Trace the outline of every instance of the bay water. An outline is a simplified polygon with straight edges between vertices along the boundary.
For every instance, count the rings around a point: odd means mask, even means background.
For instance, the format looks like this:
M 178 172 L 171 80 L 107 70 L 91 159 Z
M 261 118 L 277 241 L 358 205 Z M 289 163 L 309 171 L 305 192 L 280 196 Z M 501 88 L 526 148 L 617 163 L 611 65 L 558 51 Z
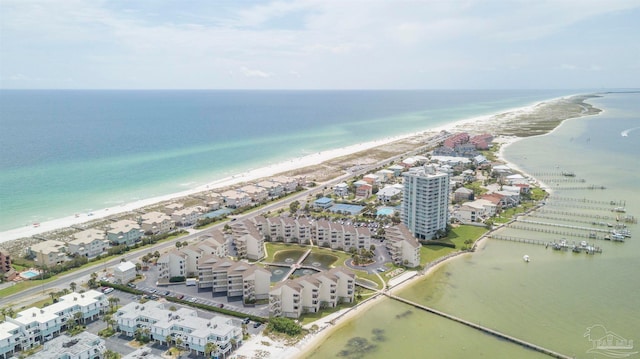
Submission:
M 460 256 L 401 291 L 398 295 L 575 358 L 638 357 L 640 336 L 640 226 L 628 225 L 633 237 L 622 243 L 601 240 L 594 243 L 603 249 L 603 253 L 592 255 L 558 251 L 535 245 L 489 239 L 474 253 Z M 587 101 L 605 111 L 599 115 L 574 119 L 565 122 L 550 134 L 522 140 L 506 148 L 505 157 L 528 173 L 571 171 L 587 182 L 573 186 L 549 182 L 549 186 L 556 187 L 546 208 L 590 215 L 615 216 L 615 213 L 580 208 L 580 203 L 574 202 L 573 207 L 553 207 L 564 202 L 553 201 L 553 196 L 602 201 L 624 201 L 628 215 L 640 216 L 640 93 L 611 93 Z M 339 327 L 310 357 L 383 358 L 390 356 L 412 358 L 470 358 L 475 357 L 508 358 L 547 357 L 537 353 L 395 301 L 385 300 L 363 312 L 354 320 Z M 605 334 L 603 327 L 611 336 L 635 341 L 635 348 L 608 352 L 592 351 L 597 330 Z M 558 235 L 514 229 L 500 230 L 500 234 L 551 241 L 561 239 Z M 366 339 L 370 350 L 354 349 L 349 340 L 356 337 Z M 582 226 L 589 226 L 566 221 L 581 217 L 559 216 L 554 222 Z M 604 186 L 604 190 L 561 189 L 561 187 Z M 522 259 L 526 253 L 532 260 L 527 264 Z M 377 330 L 383 330 L 383 335 L 377 336 L 373 334 Z M 548 222 L 555 220 L 535 219 Z

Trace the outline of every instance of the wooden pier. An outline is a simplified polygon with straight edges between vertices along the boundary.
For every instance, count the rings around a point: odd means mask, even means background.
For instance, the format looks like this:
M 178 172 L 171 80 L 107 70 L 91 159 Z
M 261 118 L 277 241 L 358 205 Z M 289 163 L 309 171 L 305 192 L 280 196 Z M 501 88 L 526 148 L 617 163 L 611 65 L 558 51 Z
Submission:
M 611 201 L 591 200 L 584 198 L 565 197 L 561 196 L 552 196 L 547 198 L 552 201 L 573 202 L 585 203 L 592 204 L 597 204 L 608 205 L 616 207 L 626 207 L 626 201 Z
M 541 346 L 509 335 L 498 331 L 463 319 L 427 306 L 416 303 L 389 293 L 385 291 L 384 295 L 395 300 L 436 315 L 459 323 L 506 341 L 522 346 L 528 349 L 536 351 L 545 354 L 554 358 L 570 359 L 571 357 L 552 350 Z
M 508 236 L 496 234 L 490 234 L 489 238 L 501 240 L 508 241 L 523 243 L 546 246 L 550 243 L 549 242 L 541 240 L 518 237 L 512 236 Z
M 607 229 L 594 228 L 577 226 L 562 224 L 546 222 L 537 221 L 521 219 L 517 219 L 518 222 L 531 224 L 563 228 L 579 230 L 595 232 L 604 233 L 608 233 L 611 232 Z
M 538 228 L 529 226 L 522 224 L 518 224 L 518 222 L 515 222 L 507 226 L 508 228 L 524 230 L 552 234 L 557 235 L 565 237 L 575 237 L 591 239 L 595 239 L 604 240 L 604 236 L 600 236 L 596 235 L 595 237 L 589 233 L 581 233 L 565 231 L 561 231 L 553 229 L 547 228 Z

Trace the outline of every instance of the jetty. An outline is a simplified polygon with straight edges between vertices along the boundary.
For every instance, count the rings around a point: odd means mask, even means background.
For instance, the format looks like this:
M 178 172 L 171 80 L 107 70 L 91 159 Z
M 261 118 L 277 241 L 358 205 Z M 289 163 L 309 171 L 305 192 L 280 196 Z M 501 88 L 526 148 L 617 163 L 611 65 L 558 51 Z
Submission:
M 481 325 L 452 315 L 424 305 L 416 303 L 398 296 L 385 292 L 384 295 L 394 300 L 401 302 L 419 309 L 439 316 L 459 323 L 493 336 L 500 339 L 508 341 L 515 344 L 520 345 L 528 349 L 536 351 L 545 354 L 554 358 L 570 359 L 571 357 L 541 346 L 509 335 Z

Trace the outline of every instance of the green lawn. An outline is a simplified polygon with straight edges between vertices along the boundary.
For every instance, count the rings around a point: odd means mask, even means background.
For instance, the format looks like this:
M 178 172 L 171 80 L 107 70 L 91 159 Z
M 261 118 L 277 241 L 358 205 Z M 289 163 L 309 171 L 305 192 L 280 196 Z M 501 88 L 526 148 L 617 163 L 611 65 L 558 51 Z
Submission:
M 332 265 L 334 267 L 343 266 L 346 260 L 351 257 L 349 253 L 329 249 L 306 245 L 291 244 L 268 242 L 266 244 L 266 256 L 263 262 L 273 262 L 275 254 L 280 251 L 284 250 L 301 249 L 305 251 L 312 248 L 312 253 L 316 253 L 329 254 L 334 256 L 338 258 Z
M 467 225 L 460 225 L 462 226 L 454 227 L 446 238 L 439 241 L 446 242 L 455 244 L 456 249 L 444 246 L 431 245 L 429 246 L 423 245 L 421 248 L 421 262 L 420 264 L 423 268 L 427 263 L 432 262 L 451 253 L 459 251 L 465 245 L 464 242 L 469 239 L 475 242 L 479 238 L 488 231 L 486 228 Z

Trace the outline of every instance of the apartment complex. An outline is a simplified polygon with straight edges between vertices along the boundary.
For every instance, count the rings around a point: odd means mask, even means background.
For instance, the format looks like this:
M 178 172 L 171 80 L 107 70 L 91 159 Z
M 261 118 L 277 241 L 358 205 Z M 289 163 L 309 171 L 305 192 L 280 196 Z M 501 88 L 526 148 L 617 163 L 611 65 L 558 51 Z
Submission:
M 155 301 L 149 301 L 143 304 L 132 302 L 120 308 L 113 317 L 117 322 L 118 330 L 130 337 L 134 336 L 137 330 L 147 330 L 151 338 L 158 342 L 166 344 L 168 339 L 174 343 L 180 339 L 182 347 L 197 355 L 204 355 L 206 343 L 211 342 L 217 345 L 218 351 L 214 354 L 226 356 L 232 349 L 233 344 L 239 345 L 242 341 L 242 330 L 240 325 L 235 325 L 231 319 L 216 316 L 211 319 L 200 318 L 195 310 L 184 308 L 172 311 L 162 303 Z
M 368 227 L 358 227 L 332 222 L 326 220 L 310 221 L 305 218 L 294 219 L 290 217 L 276 217 L 268 218 L 261 216 L 257 216 L 253 220 L 256 227 L 267 241 L 304 244 L 309 244 L 311 241 L 319 246 L 348 251 L 352 247 L 357 249 L 364 248 L 369 248 L 371 243 L 371 233 Z
M 425 166 L 413 168 L 403 174 L 404 180 L 404 184 L 402 208 L 402 221 L 416 238 L 423 240 L 432 239 L 437 232 L 441 230 L 445 230 L 449 219 L 448 205 L 449 203 L 449 174 L 444 172 L 438 172 L 433 165 L 425 165 Z
M 421 253 L 420 255 L 421 245 L 418 241 L 404 224 L 399 224 L 385 229 L 385 245 L 391 256 L 394 263 L 398 265 L 404 265 L 408 267 L 415 267 L 420 265 Z
M 334 307 L 340 303 L 348 302 L 352 302 L 354 298 L 355 288 L 355 274 L 347 268 L 335 268 L 333 269 L 280 282 L 273 287 L 269 293 L 269 312 L 270 316 L 280 316 L 293 318 L 297 318 L 304 313 L 318 312 L 322 308 Z
M 259 266 L 241 261 L 240 262 L 218 257 L 214 255 L 207 255 L 200 258 L 197 269 L 198 273 L 198 289 L 212 289 L 212 295 L 223 294 L 229 297 L 241 297 L 245 303 L 251 303 L 257 300 L 268 298 L 271 275 L 271 272 Z
M 18 312 L 15 318 L 7 317 L 4 323 L 0 323 L 0 358 L 4 359 L 11 357 L 16 353 L 44 343 L 60 335 L 62 331 L 67 330 L 67 323 L 76 319 L 76 313 L 80 313 L 79 320 L 84 322 L 96 320 L 108 306 L 107 298 L 103 293 L 93 290 L 82 293 L 70 293 L 59 298 L 58 302 L 40 309 L 34 307 Z

